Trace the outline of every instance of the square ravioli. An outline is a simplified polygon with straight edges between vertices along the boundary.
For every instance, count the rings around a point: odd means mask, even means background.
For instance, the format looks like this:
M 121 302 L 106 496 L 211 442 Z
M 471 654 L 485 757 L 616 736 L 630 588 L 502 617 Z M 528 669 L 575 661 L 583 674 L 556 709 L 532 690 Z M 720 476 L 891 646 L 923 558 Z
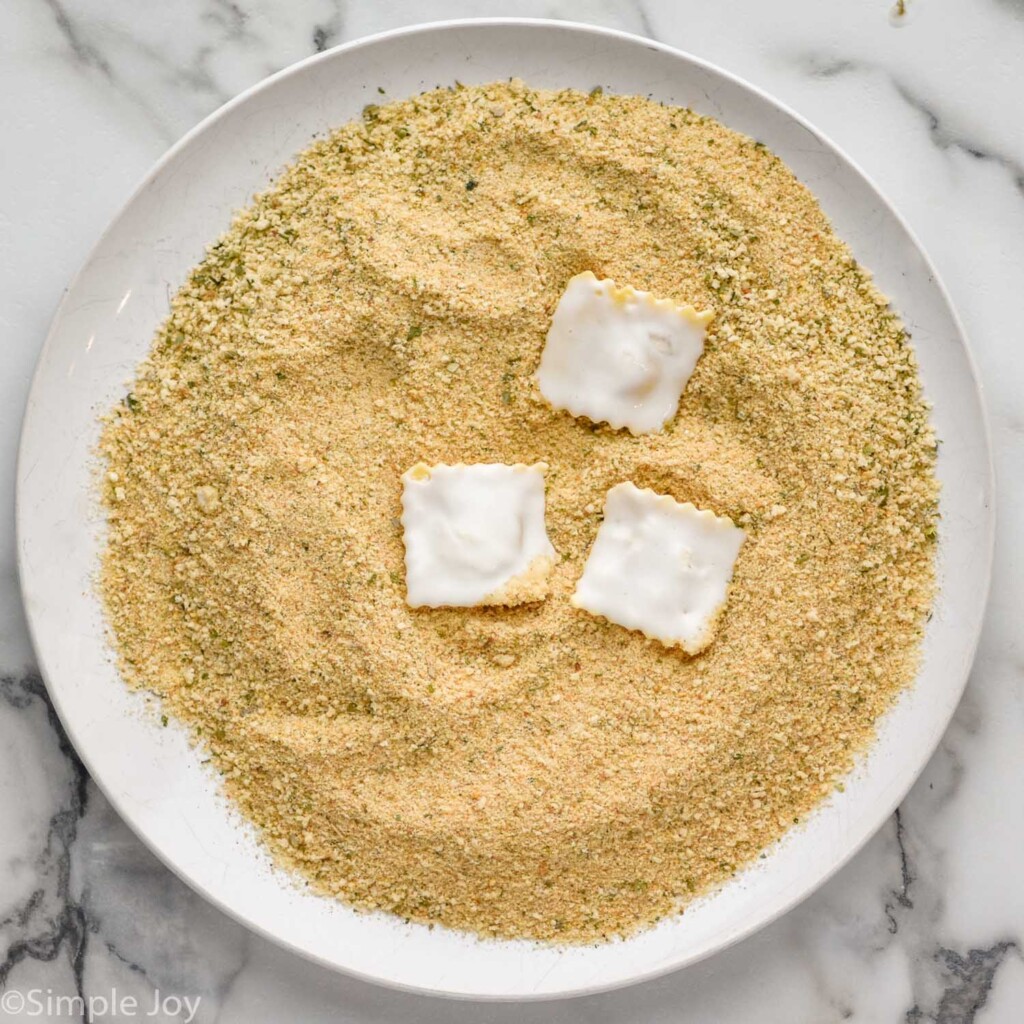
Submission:
M 641 633 L 668 646 L 678 646 L 692 655 L 700 652 L 712 641 L 718 619 L 725 605 L 734 564 L 746 534 L 729 519 L 625 482 L 612 488 L 606 496 L 604 518 L 573 596 L 572 605 Z
M 610 280 L 600 280 L 589 270 L 571 278 L 555 310 L 536 376 L 540 391 L 552 407 L 636 434 L 659 432 L 675 414 L 683 391 L 703 351 L 705 329 L 714 314 L 693 309 Z
M 557 557 L 545 530 L 545 463 L 528 466 L 520 464 L 427 465 L 419 462 L 403 475 L 402 521 L 405 550 L 407 602 L 412 607 L 467 607 L 487 605 L 515 605 L 544 599 L 547 593 L 548 577 Z

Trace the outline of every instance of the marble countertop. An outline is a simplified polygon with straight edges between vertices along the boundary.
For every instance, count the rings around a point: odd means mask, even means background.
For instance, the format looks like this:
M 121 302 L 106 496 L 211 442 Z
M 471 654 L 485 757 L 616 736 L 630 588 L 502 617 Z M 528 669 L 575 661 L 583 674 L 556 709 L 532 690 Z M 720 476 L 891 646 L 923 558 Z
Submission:
M 147 6 L 125 0 L 7 0 L 0 9 L 0 109 L 5 138 L 0 166 L 0 825 L 0 1020 L 88 1020 L 88 1008 L 66 997 L 91 997 L 94 1020 L 428 1022 L 747 1022 L 824 1024 L 831 1021 L 1008 1024 L 1024 1016 L 1024 885 L 1019 874 L 1024 838 L 1024 647 L 1017 616 L 1024 599 L 1024 560 L 1013 544 L 1024 505 L 1024 349 L 1020 337 L 1020 297 L 1024 271 L 1024 9 L 1023 0 L 907 0 L 899 12 L 885 0 L 698 3 L 694 0 L 521 0 L 509 6 L 480 0 L 178 0 Z M 298 58 L 358 36 L 417 21 L 510 13 L 588 21 L 647 35 L 719 64 L 788 102 L 846 149 L 902 211 L 934 259 L 966 324 L 987 392 L 1000 494 L 995 578 L 985 631 L 965 698 L 939 750 L 899 811 L 848 867 L 797 909 L 732 950 L 664 979 L 607 995 L 524 1007 L 447 1002 L 396 993 L 329 973 L 277 949 L 208 906 L 151 857 L 111 810 L 64 740 L 34 665 L 17 593 L 12 508 L 17 433 L 32 369 L 55 304 L 96 237 L 155 159 L 201 118 L 244 88 Z

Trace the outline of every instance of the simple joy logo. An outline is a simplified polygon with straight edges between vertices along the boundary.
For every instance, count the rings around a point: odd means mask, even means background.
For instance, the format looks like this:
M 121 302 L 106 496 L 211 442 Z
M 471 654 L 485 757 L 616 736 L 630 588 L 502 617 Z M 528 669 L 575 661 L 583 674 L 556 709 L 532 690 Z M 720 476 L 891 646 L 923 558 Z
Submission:
M 149 996 L 142 998 L 120 992 L 114 987 L 109 992 L 84 996 L 61 994 L 49 989 L 34 988 L 25 990 L 9 989 L 0 994 L 0 1014 L 4 1018 L 30 1018 L 48 1021 L 69 1020 L 92 1022 L 110 1019 L 121 1020 L 178 1020 L 185 1024 L 193 1024 L 201 1004 L 201 997 L 166 994 L 157 988 Z

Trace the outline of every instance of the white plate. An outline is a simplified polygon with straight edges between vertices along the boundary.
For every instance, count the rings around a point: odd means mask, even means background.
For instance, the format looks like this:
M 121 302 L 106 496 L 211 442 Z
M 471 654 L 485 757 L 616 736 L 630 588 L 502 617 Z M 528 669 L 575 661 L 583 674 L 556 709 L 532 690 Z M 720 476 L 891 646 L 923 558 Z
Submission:
M 760 91 L 713 67 L 663 46 L 614 32 L 554 22 L 492 21 L 431 25 L 378 36 L 309 59 L 265 81 L 209 117 L 164 157 L 104 235 L 64 298 L 40 358 L 25 417 L 18 470 L 17 517 L 21 584 L 35 646 L 54 704 L 82 760 L 119 813 L 171 868 L 209 900 L 260 933 L 325 965 L 395 986 L 468 997 L 521 999 L 590 992 L 646 979 L 710 955 L 767 923 L 817 888 L 875 832 L 908 790 L 938 742 L 961 695 L 979 633 L 989 578 L 993 524 L 989 449 L 978 386 L 961 329 L 933 269 L 904 224 L 853 164 L 808 124 Z M 118 400 L 168 307 L 168 298 L 232 215 L 314 136 L 357 116 L 382 86 L 392 99 L 455 80 L 476 84 L 512 76 L 546 87 L 604 88 L 693 107 L 767 143 L 816 194 L 838 230 L 897 306 L 913 335 L 941 443 L 941 592 L 927 634 L 921 677 L 883 723 L 879 741 L 838 796 L 755 867 L 694 908 L 631 940 L 595 948 L 560 950 L 510 942 L 482 942 L 448 931 L 404 924 L 384 915 L 362 915 L 307 893 L 270 868 L 248 829 L 230 814 L 179 729 L 162 729 L 141 698 L 125 691 L 112 665 L 92 580 L 101 546 L 102 524 L 91 489 L 98 414 Z

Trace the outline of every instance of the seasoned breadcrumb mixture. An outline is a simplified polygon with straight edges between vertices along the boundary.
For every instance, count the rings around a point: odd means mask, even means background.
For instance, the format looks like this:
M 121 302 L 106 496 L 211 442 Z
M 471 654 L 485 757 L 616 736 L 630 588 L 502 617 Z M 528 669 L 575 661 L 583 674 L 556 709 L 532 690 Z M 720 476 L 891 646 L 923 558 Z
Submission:
M 635 931 L 729 878 L 826 798 L 871 739 L 877 719 L 912 680 L 934 583 L 936 448 L 906 331 L 805 189 L 769 150 L 705 117 L 636 97 L 537 91 L 517 82 L 437 91 L 376 108 L 305 150 L 210 250 L 180 291 L 126 400 L 109 417 L 102 440 L 109 533 L 101 587 L 126 680 L 150 691 L 207 746 L 230 794 L 281 862 L 347 903 L 490 935 L 585 943 Z M 548 462 L 547 530 L 560 556 L 546 601 L 510 608 L 408 609 L 404 596 L 400 474 L 417 463 Z M 585 270 L 715 313 L 703 356 L 665 433 L 636 437 L 551 410 L 532 381 L 555 303 L 570 277 Z M 694 658 L 572 608 L 569 600 L 595 535 L 606 491 L 624 479 L 732 518 L 748 532 L 715 643 Z

